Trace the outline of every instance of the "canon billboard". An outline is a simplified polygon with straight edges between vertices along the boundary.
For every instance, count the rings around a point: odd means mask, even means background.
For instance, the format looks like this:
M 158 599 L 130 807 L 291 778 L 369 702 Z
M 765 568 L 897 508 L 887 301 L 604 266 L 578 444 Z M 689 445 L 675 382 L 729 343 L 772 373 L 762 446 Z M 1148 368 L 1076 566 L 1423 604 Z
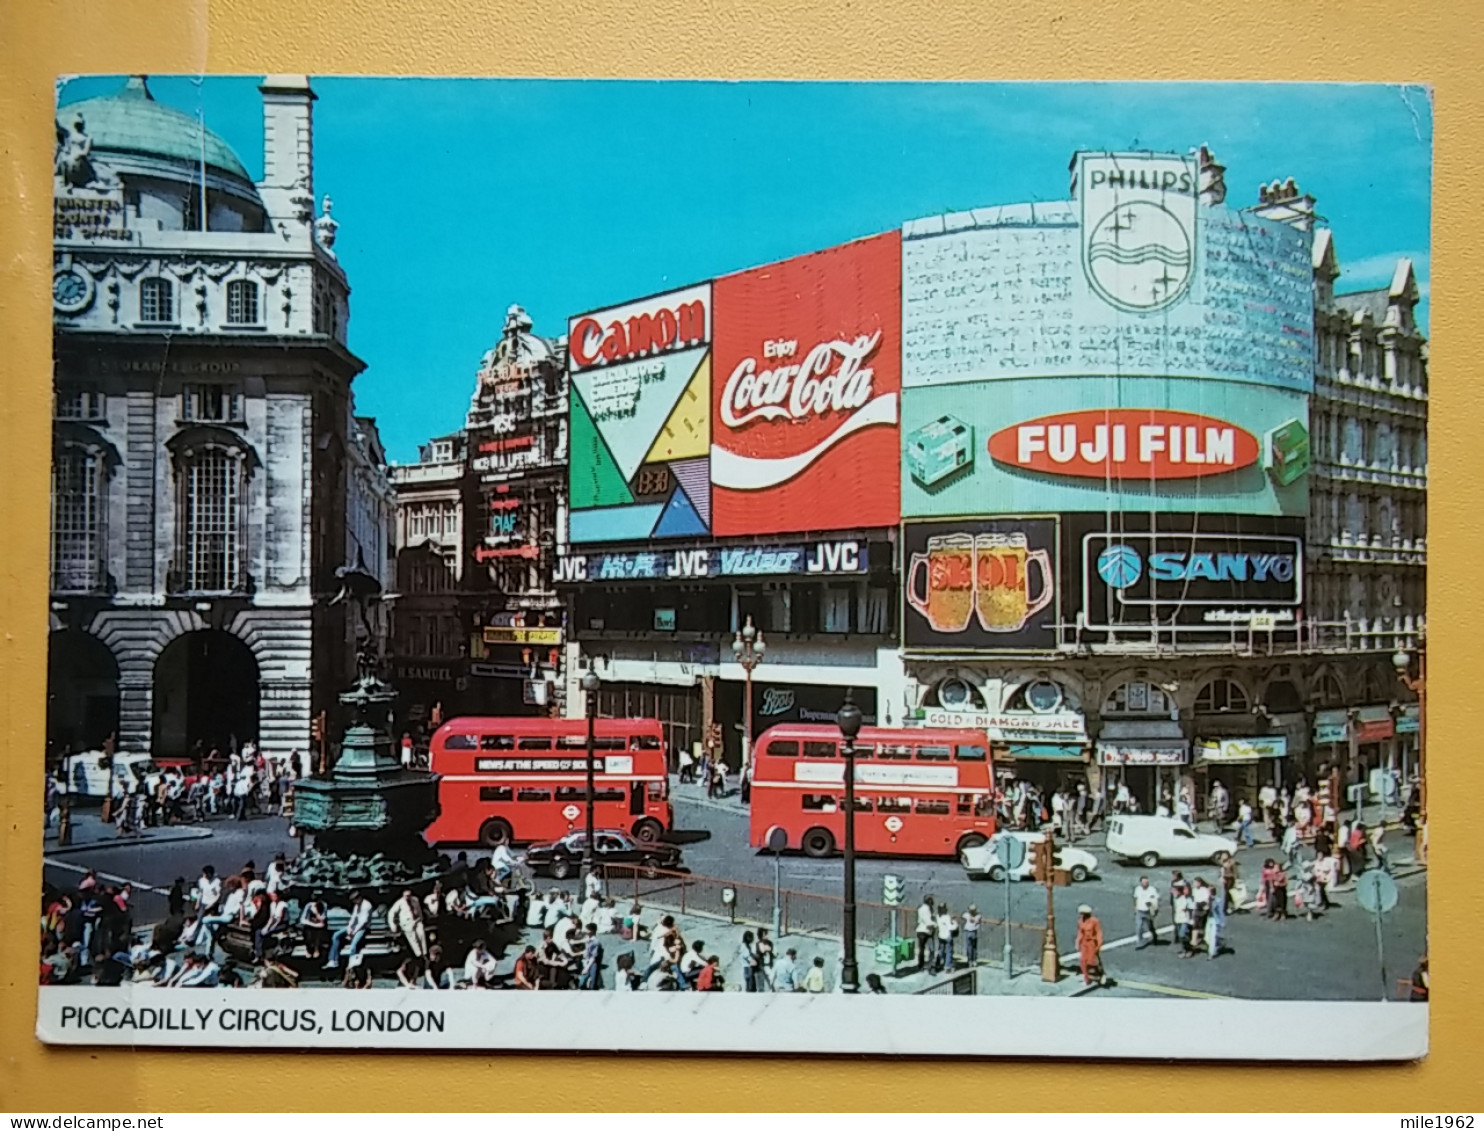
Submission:
M 721 536 L 892 526 L 899 521 L 900 304 L 901 248 L 899 232 L 892 232 L 716 280 L 711 461 L 713 532 Z
M 993 208 L 911 222 L 903 230 L 903 516 L 913 517 L 1040 510 L 1212 511 L 1239 514 L 1302 515 L 1307 511 L 1308 398 L 1313 382 L 1311 235 L 1292 227 L 1197 200 L 1192 164 L 1184 157 L 1154 154 L 1078 154 L 1075 201 Z
M 711 288 L 709 282 L 569 319 L 568 369 L 571 376 L 569 457 L 570 539 L 573 543 L 705 536 L 710 524 L 710 396 Z

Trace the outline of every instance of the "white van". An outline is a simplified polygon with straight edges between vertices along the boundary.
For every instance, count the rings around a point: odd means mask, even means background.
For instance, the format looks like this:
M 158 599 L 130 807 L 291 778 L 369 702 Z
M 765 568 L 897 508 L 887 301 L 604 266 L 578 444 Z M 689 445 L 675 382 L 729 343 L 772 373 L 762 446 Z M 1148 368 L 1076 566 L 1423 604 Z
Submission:
M 108 795 L 108 756 L 101 751 L 94 750 L 68 756 L 63 762 L 68 793 L 75 799 L 102 799 Z M 159 771 L 148 754 L 136 752 L 116 752 L 113 757 L 113 776 L 126 793 L 142 787 L 150 776 L 157 775 Z
M 1145 868 L 1152 868 L 1163 862 L 1200 862 L 1223 863 L 1238 850 L 1236 841 L 1222 836 L 1195 832 L 1174 817 L 1131 815 L 1118 815 L 1108 818 L 1106 846 L 1111 853 L 1122 858 L 1136 860 Z

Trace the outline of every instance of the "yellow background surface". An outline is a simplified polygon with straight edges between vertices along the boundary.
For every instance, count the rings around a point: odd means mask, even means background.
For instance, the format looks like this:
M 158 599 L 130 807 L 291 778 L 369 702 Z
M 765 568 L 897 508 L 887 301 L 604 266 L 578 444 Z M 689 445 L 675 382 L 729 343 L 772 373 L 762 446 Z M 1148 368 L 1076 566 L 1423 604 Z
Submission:
M 1484 296 L 1484 241 L 1479 238 L 1484 21 L 1477 0 L 1415 4 L 1327 0 L 1298 5 L 1169 0 L 1156 4 L 1087 0 L 1017 4 L 992 0 L 543 0 L 537 3 L 429 0 L 350 0 L 314 6 L 299 0 L 0 0 L 0 518 L 0 1110 L 145 1112 L 272 1105 L 275 1109 L 845 1109 L 1212 1109 L 1468 1111 L 1483 1108 L 1480 931 L 1481 698 L 1472 685 L 1484 630 L 1480 482 L 1484 480 L 1484 381 L 1468 358 L 1470 308 Z M 46 669 L 51 305 L 49 299 L 53 81 L 57 73 L 202 72 L 928 79 L 1168 78 L 1428 82 L 1436 86 L 1436 162 L 1431 324 L 1430 723 L 1432 1050 L 1426 1062 L 1375 1067 L 1268 1068 L 1030 1062 L 825 1060 L 514 1056 L 503 1054 L 181 1053 L 48 1049 L 33 1039 Z M 1326 1055 L 1325 1008 L 1313 1008 L 1314 1059 Z M 866 152 L 861 175 L 891 175 Z M 1386 178 L 1386 154 L 1376 153 L 1374 177 Z

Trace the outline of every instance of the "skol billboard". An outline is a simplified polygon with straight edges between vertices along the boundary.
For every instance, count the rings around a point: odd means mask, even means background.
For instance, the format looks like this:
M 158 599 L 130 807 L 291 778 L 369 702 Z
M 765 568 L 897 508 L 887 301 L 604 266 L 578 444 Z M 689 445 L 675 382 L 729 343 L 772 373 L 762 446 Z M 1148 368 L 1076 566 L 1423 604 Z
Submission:
M 711 526 L 710 457 L 712 298 L 709 282 L 569 319 L 570 425 L 569 449 L 570 541 L 574 543 L 706 536 Z
M 903 641 L 905 649 L 921 651 L 993 651 L 1011 649 L 1050 649 L 1055 647 L 1060 554 L 1058 520 L 1053 516 L 998 516 L 933 522 L 908 522 L 903 524 Z
M 1074 202 L 1015 205 L 911 222 L 903 230 L 903 515 L 924 517 L 963 513 L 1129 509 L 1302 515 L 1307 508 L 1308 396 L 1313 384 L 1311 235 L 1234 209 L 1198 203 L 1193 164 L 1180 156 L 1078 154 Z
M 1062 515 L 1063 543 L 1061 612 L 1065 626 L 1077 626 L 1083 642 L 1100 642 L 1111 632 L 1160 628 L 1221 635 L 1256 629 L 1293 632 L 1300 621 L 1304 595 L 1304 520 L 1300 518 L 1148 512 Z
M 714 399 L 711 426 L 711 530 L 718 535 L 752 535 L 896 525 L 900 516 L 900 233 L 892 232 L 715 280 Z

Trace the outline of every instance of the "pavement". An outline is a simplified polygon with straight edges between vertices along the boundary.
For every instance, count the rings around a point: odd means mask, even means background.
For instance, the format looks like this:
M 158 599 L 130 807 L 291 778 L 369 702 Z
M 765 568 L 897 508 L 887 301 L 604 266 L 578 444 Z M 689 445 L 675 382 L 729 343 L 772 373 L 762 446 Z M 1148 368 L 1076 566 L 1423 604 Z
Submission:
M 213 837 L 213 829 L 204 825 L 175 825 L 144 828 L 137 835 L 120 835 L 114 825 L 102 823 L 95 813 L 85 813 L 74 817 L 71 830 L 71 844 L 63 846 L 58 843 L 58 829 L 54 826 L 46 830 L 44 841 L 44 853 L 49 856 L 92 852 L 102 847 L 115 847 L 155 845 L 178 841 L 196 841 Z
M 1315 921 L 1270 922 L 1250 911 L 1232 915 L 1228 927 L 1229 950 L 1215 961 L 1178 959 L 1173 945 L 1136 949 L 1131 895 L 1143 870 L 1109 859 L 1100 834 L 1075 842 L 1097 855 L 1100 867 L 1095 879 L 1052 891 L 1064 966 L 1070 967 L 1076 907 L 1087 902 L 1103 922 L 1107 971 L 1118 984 L 1095 995 L 1336 1000 L 1373 1000 L 1407 975 L 1426 948 L 1426 869 L 1412 864 L 1406 838 L 1389 837 L 1401 902 L 1381 923 L 1386 968 L 1379 969 L 1375 919 L 1355 905 L 1353 893 L 1337 892 L 1334 909 Z M 139 923 L 164 917 L 164 893 L 178 875 L 192 883 L 203 864 L 214 863 L 219 873 L 238 870 L 246 860 L 266 861 L 276 851 L 299 852 L 283 818 L 267 817 L 146 831 L 140 838 L 119 839 L 91 813 L 78 818 L 71 849 L 47 845 L 46 877 L 58 884 L 72 883 L 89 866 L 110 882 L 133 881 Z M 748 847 L 748 813 L 736 795 L 712 801 L 698 785 L 674 789 L 678 842 L 692 874 L 681 929 L 688 939 L 702 938 L 723 961 L 731 985 L 741 985 L 737 957 L 742 929 L 771 922 L 775 859 Z M 1032 926 L 1013 932 L 1015 963 L 1028 971 L 1007 981 L 997 968 L 985 965 L 978 980 L 980 993 L 1080 993 L 1080 977 L 1047 986 L 1034 969 L 1046 907 L 1046 889 L 1031 883 L 1000 884 L 970 880 L 955 860 L 862 858 L 858 861 L 862 974 L 877 970 L 870 945 L 886 934 L 884 913 L 869 906 L 882 900 L 881 879 L 890 872 L 904 880 L 907 913 L 928 893 L 961 915 L 972 902 L 988 920 L 1005 917 Z M 835 978 L 842 862 L 786 853 L 776 863 L 784 900 L 791 900 L 785 923 L 814 929 L 808 937 L 795 933 L 776 940 L 781 950 L 794 945 L 803 960 L 825 954 L 829 979 Z M 1238 863 L 1250 889 L 1264 857 L 1278 854 L 1271 842 L 1238 852 Z M 755 922 L 731 924 L 719 896 L 723 886 L 734 886 Z M 1164 895 L 1162 921 L 1168 938 L 1170 866 L 1147 871 Z M 987 921 L 980 954 L 998 961 L 1004 937 Z M 885 979 L 893 993 L 918 989 L 927 980 Z M 631 946 L 647 955 L 647 943 L 627 944 L 609 940 L 609 963 Z M 1209 867 L 1185 866 L 1185 876 L 1214 878 Z M 645 895 L 645 907 L 656 914 L 665 895 Z

